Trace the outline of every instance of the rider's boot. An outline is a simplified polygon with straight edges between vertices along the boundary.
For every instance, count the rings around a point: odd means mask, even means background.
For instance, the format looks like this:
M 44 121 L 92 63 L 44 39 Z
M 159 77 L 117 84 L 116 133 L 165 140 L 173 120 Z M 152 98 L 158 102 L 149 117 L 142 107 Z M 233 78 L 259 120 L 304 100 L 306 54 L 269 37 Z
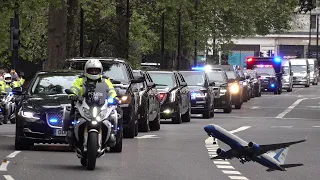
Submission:
M 68 129 L 67 134 L 65 139 L 68 144 L 72 147 L 74 146 L 75 140 L 74 128 L 73 127 L 69 127 L 69 131 Z

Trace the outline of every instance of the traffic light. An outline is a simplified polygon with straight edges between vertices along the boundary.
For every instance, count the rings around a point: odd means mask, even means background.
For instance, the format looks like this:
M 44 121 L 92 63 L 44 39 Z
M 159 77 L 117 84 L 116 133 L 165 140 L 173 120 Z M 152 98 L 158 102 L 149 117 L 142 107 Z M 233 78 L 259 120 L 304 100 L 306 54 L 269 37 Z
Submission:
M 267 55 L 269 57 L 273 56 L 272 55 L 272 54 L 271 50 L 268 50 Z
M 10 49 L 11 51 L 15 51 L 19 49 L 20 43 L 20 36 L 19 23 L 19 19 L 17 18 L 11 18 L 10 33 Z

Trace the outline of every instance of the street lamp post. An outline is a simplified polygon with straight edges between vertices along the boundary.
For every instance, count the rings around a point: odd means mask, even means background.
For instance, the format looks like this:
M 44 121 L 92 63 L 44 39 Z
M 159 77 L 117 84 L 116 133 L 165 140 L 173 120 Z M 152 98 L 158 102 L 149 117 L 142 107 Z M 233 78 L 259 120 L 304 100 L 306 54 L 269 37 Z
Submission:
M 316 45 L 316 58 L 318 61 L 319 55 L 319 18 L 317 14 L 317 30 Z

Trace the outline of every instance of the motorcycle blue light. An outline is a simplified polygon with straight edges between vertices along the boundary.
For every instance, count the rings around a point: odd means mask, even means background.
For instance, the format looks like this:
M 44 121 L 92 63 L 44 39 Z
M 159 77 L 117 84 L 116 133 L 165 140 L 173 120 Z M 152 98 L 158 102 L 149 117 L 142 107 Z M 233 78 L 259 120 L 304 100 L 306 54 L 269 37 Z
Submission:
M 57 123 L 58 121 L 58 119 L 52 118 L 48 120 L 50 121 L 48 122 L 53 123 Z
M 117 130 L 120 130 L 120 127 L 118 127 Z
M 72 123 L 73 125 L 77 123 L 78 124 L 81 122 L 79 121 L 76 122 L 72 121 Z
M 9 96 L 12 96 L 14 94 L 11 92 L 9 92 Z
M 113 104 L 114 103 L 114 99 L 112 98 L 108 98 L 107 100 L 108 104 Z
M 281 62 L 281 58 L 279 57 L 275 57 L 274 60 L 275 62 L 280 63 Z
M 273 88 L 275 87 L 275 84 L 273 84 L 269 85 Z

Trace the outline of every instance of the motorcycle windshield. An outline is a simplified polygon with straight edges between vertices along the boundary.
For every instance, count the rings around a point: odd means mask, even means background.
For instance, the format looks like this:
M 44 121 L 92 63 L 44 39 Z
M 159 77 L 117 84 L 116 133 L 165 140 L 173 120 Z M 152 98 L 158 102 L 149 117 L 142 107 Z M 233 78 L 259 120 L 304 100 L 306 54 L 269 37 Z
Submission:
M 7 94 L 9 94 L 10 93 L 12 89 L 10 88 L 5 88 L 6 95 Z
M 100 106 L 104 105 L 107 98 L 107 92 L 108 86 L 104 83 L 97 83 L 93 85 L 90 86 L 92 87 L 86 87 L 87 91 L 85 99 L 87 104 L 90 106 Z

